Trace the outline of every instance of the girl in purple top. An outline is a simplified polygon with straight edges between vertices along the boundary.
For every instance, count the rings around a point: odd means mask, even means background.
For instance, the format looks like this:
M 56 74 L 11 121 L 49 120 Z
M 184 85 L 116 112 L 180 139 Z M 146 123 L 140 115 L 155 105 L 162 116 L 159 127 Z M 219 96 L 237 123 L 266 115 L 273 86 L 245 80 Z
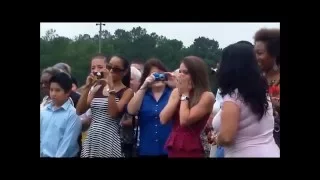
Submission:
M 274 122 L 272 105 L 268 93 L 268 86 L 266 81 L 261 74 L 260 70 L 255 57 L 252 45 L 244 43 L 237 43 L 229 46 L 224 49 L 222 54 L 222 58 L 219 70 L 217 74 L 219 88 L 223 97 L 222 108 L 215 117 L 213 121 L 213 127 L 217 132 L 212 138 L 214 143 L 225 148 L 225 157 L 280 157 L 280 150 L 276 144 L 273 136 Z

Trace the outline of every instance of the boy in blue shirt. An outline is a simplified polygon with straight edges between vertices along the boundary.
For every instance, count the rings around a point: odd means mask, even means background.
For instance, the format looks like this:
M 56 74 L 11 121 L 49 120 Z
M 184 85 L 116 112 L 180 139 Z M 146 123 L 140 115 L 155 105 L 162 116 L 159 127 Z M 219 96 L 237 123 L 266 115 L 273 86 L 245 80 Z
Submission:
M 61 72 L 53 76 L 49 81 L 50 85 L 50 97 L 52 100 L 52 102 L 43 108 L 40 112 L 40 157 L 76 157 L 80 150 L 79 145 L 77 141 L 79 136 L 81 132 L 81 123 L 80 119 L 77 115 L 75 109 L 69 100 L 69 96 L 71 92 L 72 86 L 72 81 L 69 75 L 63 72 Z

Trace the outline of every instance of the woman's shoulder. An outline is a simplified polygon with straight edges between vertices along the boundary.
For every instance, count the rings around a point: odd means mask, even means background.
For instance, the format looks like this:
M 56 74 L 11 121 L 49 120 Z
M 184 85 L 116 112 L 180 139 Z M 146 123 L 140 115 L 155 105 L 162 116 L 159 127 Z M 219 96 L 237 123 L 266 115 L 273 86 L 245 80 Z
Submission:
M 202 93 L 203 96 L 212 97 L 214 98 L 215 96 L 213 92 L 209 91 L 206 91 Z
M 239 92 L 238 89 L 235 89 L 234 91 L 223 96 L 223 103 L 229 101 L 230 101 L 236 104 L 240 107 L 244 105 L 243 101 L 243 97 L 242 96 Z

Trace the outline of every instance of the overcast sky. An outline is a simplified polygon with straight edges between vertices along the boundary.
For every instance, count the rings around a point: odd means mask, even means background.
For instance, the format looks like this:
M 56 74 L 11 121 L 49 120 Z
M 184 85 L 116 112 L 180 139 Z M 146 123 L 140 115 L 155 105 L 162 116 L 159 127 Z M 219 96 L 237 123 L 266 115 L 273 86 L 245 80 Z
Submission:
M 265 27 L 270 28 L 280 28 L 280 23 L 106 23 L 106 26 L 103 26 L 103 29 L 106 29 L 113 34 L 116 29 L 123 29 L 128 31 L 135 27 L 141 26 L 141 27 L 146 29 L 148 34 L 154 32 L 159 35 L 162 35 L 170 39 L 174 39 L 181 40 L 186 47 L 191 45 L 195 38 L 202 36 L 207 37 L 211 39 L 213 38 L 219 42 L 219 46 L 223 48 L 230 44 L 241 40 L 245 40 L 253 42 L 253 36 L 255 32 L 261 28 Z M 74 38 L 80 34 L 88 34 L 91 36 L 98 34 L 99 26 L 96 26 L 95 23 L 40 23 L 40 37 L 43 36 L 48 29 L 55 29 L 57 34 L 61 36 L 65 36 L 70 38 Z

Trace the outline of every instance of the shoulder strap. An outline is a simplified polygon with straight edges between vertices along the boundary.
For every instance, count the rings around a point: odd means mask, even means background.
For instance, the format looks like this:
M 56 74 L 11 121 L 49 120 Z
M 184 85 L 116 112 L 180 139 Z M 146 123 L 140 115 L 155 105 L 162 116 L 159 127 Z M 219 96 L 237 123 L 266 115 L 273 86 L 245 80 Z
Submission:
M 129 87 L 124 87 L 126 88 L 123 88 L 117 92 L 116 91 L 116 95 L 119 99 L 120 100 L 121 99 L 124 93 L 128 88 Z

